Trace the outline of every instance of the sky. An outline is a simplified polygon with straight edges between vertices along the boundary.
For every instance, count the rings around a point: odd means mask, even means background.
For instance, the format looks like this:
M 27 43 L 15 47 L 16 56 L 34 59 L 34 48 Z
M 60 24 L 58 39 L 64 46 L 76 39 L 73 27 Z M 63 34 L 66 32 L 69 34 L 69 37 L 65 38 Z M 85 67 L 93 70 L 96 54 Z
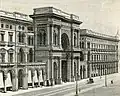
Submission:
M 56 8 L 60 9 L 66 12 L 77 15 L 79 16 L 80 20 L 80 21 L 84 22 L 80 25 L 80 28 L 88 29 L 92 30 L 96 32 L 110 35 L 115 36 L 117 32 L 120 28 L 120 0 L 0 0 L 0 9 L 12 12 L 16 11 L 27 14 L 29 15 L 33 13 L 33 9 L 36 8 L 43 7 L 52 6 Z

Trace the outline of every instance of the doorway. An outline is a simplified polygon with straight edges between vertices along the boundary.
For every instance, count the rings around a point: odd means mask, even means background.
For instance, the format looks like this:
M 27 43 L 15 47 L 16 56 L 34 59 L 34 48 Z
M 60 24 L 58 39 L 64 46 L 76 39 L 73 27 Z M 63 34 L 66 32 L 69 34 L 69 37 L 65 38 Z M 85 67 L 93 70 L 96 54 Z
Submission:
M 67 62 L 68 61 L 64 60 L 62 62 L 62 80 L 63 82 L 67 82 Z

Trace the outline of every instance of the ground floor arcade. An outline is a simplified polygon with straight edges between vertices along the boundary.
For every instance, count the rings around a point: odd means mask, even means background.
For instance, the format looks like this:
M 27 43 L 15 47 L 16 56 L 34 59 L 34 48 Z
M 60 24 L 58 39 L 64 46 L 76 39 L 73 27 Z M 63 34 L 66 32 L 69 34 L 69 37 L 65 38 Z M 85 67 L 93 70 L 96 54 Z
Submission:
M 33 87 L 31 88 L 43 86 L 45 85 L 45 81 L 44 83 L 46 77 L 45 76 L 45 64 L 35 64 L 33 65 L 31 64 L 27 66 L 23 65 L 18 65 L 16 69 L 16 66 L 7 66 L 7 68 L 4 66 L 1 67 L 0 72 L 0 81 L 1 79 L 0 86 L 0 91 L 3 92 L 7 92 L 8 90 L 15 91 L 19 90 L 20 89 L 28 89 L 28 87 Z
M 89 71 L 88 75 L 92 75 L 87 77 L 93 77 L 100 76 L 108 74 L 118 73 L 118 62 L 116 61 L 114 62 L 104 62 L 94 63 L 90 64 L 90 73 Z

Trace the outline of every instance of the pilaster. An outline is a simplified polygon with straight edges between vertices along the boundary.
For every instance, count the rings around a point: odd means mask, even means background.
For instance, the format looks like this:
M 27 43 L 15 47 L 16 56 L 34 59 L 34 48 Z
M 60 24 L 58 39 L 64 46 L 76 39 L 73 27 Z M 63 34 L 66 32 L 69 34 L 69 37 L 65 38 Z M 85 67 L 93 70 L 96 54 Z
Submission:
M 61 84 L 62 83 L 61 72 L 62 71 L 61 68 L 61 59 L 59 59 L 58 68 L 58 84 Z
M 6 71 L 4 74 L 4 93 L 8 92 L 7 91 L 6 82 L 7 77 L 8 79 Z
M 27 68 L 26 66 L 25 71 L 23 75 L 23 89 L 28 89 L 28 77 Z
M 71 59 L 68 59 L 67 64 L 67 71 L 68 69 L 67 74 L 67 81 L 70 82 L 71 80 Z
M 71 82 L 74 82 L 75 81 L 74 70 L 74 59 L 72 57 L 71 61 L 70 65 L 71 63 Z

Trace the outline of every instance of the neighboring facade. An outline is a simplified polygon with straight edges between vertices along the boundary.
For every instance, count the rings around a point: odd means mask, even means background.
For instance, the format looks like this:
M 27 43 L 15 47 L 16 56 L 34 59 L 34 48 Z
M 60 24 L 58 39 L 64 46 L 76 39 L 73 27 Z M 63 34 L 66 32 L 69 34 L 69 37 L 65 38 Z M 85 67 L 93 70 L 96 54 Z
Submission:
M 38 63 L 33 63 L 34 61 L 34 38 L 33 27 L 32 23 L 28 17 L 30 17 L 22 13 L 14 12 L 13 13 L 0 10 L 0 80 L 1 80 L 0 84 L 0 88 L 4 88 L 5 93 L 9 88 L 10 88 L 12 87 L 12 91 L 17 90 L 20 88 L 24 88 L 24 89 L 28 88 L 28 85 L 30 85 L 34 87 L 34 82 L 39 83 L 38 85 L 40 84 L 40 80 L 38 79 L 43 71 L 45 71 L 45 63 L 41 63 L 37 62 Z M 38 74 L 38 78 L 36 77 L 37 75 L 35 74 Z M 32 84 L 27 84 L 30 83 Z
M 81 29 L 80 39 L 81 43 L 80 41 L 81 49 L 85 52 L 83 53 L 87 54 L 87 76 L 90 77 L 101 76 L 106 74 L 110 74 L 117 73 L 118 71 L 118 45 L 119 39 L 115 36 L 111 36 L 99 33 L 94 32 L 90 30 L 85 29 Z

